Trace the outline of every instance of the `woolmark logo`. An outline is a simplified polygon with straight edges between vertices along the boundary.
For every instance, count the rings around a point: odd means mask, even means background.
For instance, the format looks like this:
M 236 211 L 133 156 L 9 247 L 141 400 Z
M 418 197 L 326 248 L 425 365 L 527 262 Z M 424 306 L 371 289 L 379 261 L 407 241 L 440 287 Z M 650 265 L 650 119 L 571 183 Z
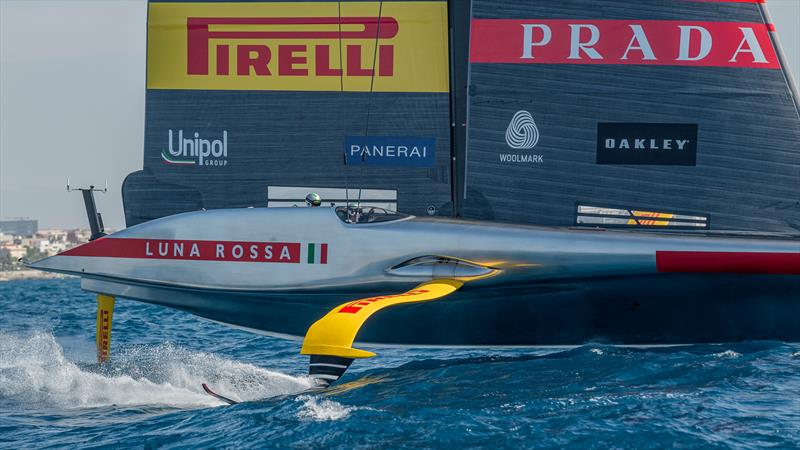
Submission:
M 520 110 L 514 114 L 507 128 L 505 136 L 506 141 L 509 147 L 513 149 L 532 149 L 537 145 L 539 138 L 539 131 L 532 116 L 528 111 Z
M 164 162 L 168 164 L 185 165 L 216 166 L 226 166 L 228 154 L 228 134 L 226 130 L 223 130 L 221 138 L 217 139 L 206 139 L 202 137 L 199 132 L 190 133 L 185 134 L 183 130 L 178 130 L 176 134 L 170 128 L 168 131 L 168 149 L 162 149 L 161 156 Z

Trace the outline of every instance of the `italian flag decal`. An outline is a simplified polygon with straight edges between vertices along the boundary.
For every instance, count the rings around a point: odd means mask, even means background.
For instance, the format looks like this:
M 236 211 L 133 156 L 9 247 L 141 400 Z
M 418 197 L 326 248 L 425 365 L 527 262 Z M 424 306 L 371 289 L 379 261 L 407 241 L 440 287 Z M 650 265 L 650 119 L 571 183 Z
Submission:
M 307 264 L 327 264 L 328 250 L 328 243 L 309 243 L 307 251 Z

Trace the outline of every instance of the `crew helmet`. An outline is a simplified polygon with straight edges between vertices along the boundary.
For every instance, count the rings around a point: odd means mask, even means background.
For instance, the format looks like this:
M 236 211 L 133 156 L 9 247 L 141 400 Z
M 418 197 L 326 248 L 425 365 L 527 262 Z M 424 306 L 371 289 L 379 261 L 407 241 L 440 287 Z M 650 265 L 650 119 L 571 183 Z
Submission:
M 322 200 L 321 196 L 316 193 L 313 192 L 308 194 L 305 198 L 306 204 L 313 207 L 317 207 L 321 205 L 322 201 Z

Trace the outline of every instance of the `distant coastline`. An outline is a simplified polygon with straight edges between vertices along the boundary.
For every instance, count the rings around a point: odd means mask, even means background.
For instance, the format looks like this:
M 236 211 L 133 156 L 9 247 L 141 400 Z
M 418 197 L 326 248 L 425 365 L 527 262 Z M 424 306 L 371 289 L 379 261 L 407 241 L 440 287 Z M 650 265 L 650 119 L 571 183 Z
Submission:
M 30 269 L 23 269 L 25 270 L 0 271 L 0 282 L 4 282 L 21 280 L 40 279 L 53 279 L 66 278 L 71 276 L 61 274 L 44 272 L 42 271 Z

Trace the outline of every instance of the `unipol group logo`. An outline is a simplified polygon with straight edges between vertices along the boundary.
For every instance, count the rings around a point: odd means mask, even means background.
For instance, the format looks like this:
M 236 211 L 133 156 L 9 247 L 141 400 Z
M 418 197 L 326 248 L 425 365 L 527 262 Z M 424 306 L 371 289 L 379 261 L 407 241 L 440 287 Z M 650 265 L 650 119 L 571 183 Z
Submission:
M 532 149 L 537 145 L 540 135 L 538 128 L 530 112 L 521 109 L 514 114 L 506 130 L 505 137 L 506 142 L 509 147 L 516 150 L 528 150 Z M 510 163 L 539 164 L 543 163 L 543 155 L 536 155 L 525 152 L 520 154 L 508 153 L 502 153 L 499 155 L 501 163 Z
M 514 114 L 506 130 L 505 138 L 508 146 L 514 149 L 532 149 L 537 145 L 539 138 L 539 131 L 532 116 L 528 111 L 520 110 Z
M 216 166 L 226 166 L 228 154 L 228 134 L 226 130 L 222 130 L 222 135 L 217 139 L 207 139 L 198 132 L 184 133 L 184 130 L 178 130 L 176 134 L 169 128 L 168 133 L 168 147 L 162 149 L 161 156 L 163 161 L 168 164 L 183 165 Z

